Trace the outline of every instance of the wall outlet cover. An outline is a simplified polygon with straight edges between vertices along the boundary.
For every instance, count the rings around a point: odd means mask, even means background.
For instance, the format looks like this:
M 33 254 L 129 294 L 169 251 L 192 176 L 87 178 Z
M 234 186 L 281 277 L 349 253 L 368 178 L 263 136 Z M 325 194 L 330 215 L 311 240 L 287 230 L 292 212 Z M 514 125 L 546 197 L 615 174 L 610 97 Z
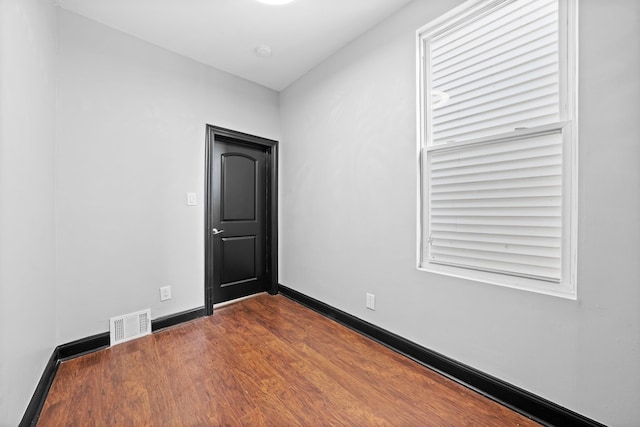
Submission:
M 172 298 L 171 293 L 171 288 L 170 286 L 160 287 L 160 299 L 161 301 L 165 301 L 170 299 Z
M 375 295 L 373 294 L 367 293 L 366 296 L 366 308 L 373 310 L 375 310 Z

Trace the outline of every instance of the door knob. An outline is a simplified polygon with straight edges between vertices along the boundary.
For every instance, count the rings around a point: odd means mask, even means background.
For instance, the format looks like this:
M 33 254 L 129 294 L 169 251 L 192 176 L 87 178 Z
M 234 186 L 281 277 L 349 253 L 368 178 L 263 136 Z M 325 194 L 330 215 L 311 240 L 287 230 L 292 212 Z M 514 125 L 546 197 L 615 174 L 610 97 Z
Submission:
M 218 230 L 217 228 L 213 228 L 212 233 L 214 234 L 212 235 L 217 235 L 222 233 L 225 231 L 223 230 Z

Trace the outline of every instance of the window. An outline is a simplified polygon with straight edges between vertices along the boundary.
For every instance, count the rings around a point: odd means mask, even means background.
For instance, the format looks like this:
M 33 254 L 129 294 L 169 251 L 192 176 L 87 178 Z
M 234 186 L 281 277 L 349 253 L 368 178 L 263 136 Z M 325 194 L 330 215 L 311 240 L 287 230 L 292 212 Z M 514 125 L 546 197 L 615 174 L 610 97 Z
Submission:
M 576 2 L 572 0 L 471 0 L 418 31 L 420 194 L 418 269 L 570 298 L 576 298 L 576 188 L 577 180 L 576 69 Z

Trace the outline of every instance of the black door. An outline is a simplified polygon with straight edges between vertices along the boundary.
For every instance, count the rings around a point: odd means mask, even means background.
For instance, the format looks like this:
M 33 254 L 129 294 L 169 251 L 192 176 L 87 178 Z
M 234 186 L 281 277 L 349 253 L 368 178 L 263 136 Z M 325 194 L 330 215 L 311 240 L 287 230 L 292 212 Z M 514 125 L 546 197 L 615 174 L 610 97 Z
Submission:
M 269 145 L 257 144 L 247 135 L 211 127 L 208 134 L 207 191 L 207 234 L 207 280 L 206 287 L 210 305 L 272 289 L 274 284 L 272 247 L 274 216 L 271 210 L 273 203 L 271 191 L 273 177 L 272 152 L 274 148 Z M 258 138 L 261 142 L 269 141 Z

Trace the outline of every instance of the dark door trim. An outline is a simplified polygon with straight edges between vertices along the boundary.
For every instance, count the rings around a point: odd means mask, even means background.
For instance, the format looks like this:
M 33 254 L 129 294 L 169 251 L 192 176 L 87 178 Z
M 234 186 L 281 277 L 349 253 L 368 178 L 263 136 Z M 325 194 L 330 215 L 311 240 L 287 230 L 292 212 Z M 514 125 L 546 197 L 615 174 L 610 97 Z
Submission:
M 213 206 L 213 168 L 214 142 L 221 139 L 262 149 L 266 154 L 266 204 L 267 208 L 266 225 L 266 248 L 267 288 L 269 293 L 275 296 L 278 292 L 278 162 L 278 145 L 277 141 L 235 131 L 207 124 L 206 129 L 205 160 L 205 315 L 211 315 L 213 311 L 213 274 L 215 266 L 213 264 L 213 236 L 211 232 L 213 228 L 212 220 Z

